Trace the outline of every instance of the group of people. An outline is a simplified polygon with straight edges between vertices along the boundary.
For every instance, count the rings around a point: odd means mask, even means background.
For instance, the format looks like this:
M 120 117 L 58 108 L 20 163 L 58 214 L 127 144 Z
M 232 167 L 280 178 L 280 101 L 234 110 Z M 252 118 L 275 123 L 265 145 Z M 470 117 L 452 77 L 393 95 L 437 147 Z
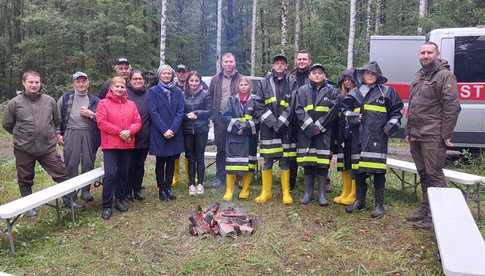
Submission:
M 79 174 L 92 169 L 98 148 L 102 148 L 105 174 L 103 181 L 102 218 L 108 219 L 112 216 L 113 196 L 115 208 L 121 212 L 127 212 L 126 200 L 143 200 L 142 187 L 145 161 L 149 152 L 156 157 L 156 181 L 161 201 L 174 200 L 173 183 L 177 178 L 180 154 L 185 153 L 189 181 L 188 190 L 190 195 L 204 194 L 205 184 L 204 154 L 208 139 L 209 121 L 213 122 L 216 147 L 216 173 L 212 187 L 225 187 L 224 200 L 231 201 L 237 182 L 241 183 L 240 199 L 248 199 L 252 174 L 257 167 L 257 152 L 263 157 L 261 194 L 254 199 L 258 204 L 272 199 L 273 167 L 278 162 L 280 175 L 282 202 L 290 205 L 293 201 L 291 192 L 296 186 L 297 167 L 303 167 L 304 190 L 300 203 L 307 204 L 313 199 L 316 185 L 318 205 L 329 205 L 326 195 L 329 185 L 328 172 L 333 154 L 337 156 L 337 169 L 342 172 L 343 190 L 333 201 L 346 206 L 347 213 L 365 207 L 368 177 L 373 178 L 375 205 L 370 215 L 376 219 L 384 214 L 384 193 L 388 139 L 400 126 L 403 103 L 394 89 L 385 85 L 387 80 L 376 62 L 369 62 L 360 68 L 345 70 L 336 86 L 328 80 L 325 66 L 313 62 L 308 50 L 300 50 L 295 55 L 295 70 L 288 72 L 288 58 L 281 54 L 274 56 L 271 72 L 258 83 L 237 72 L 235 55 L 226 52 L 221 59 L 221 72 L 215 75 L 207 88 L 199 72 L 191 71 L 179 64 L 174 71 L 169 65 L 161 65 L 157 72 L 158 84 L 148 87 L 142 71 L 132 69 L 126 58 L 119 58 L 115 64 L 116 76 L 104 83 L 98 97 L 89 94 L 89 78 L 83 71 L 72 74 L 73 90 L 64 94 L 58 101 L 40 92 L 41 76 L 35 71 L 25 71 L 21 80 L 25 90 L 8 103 L 2 127 L 13 134 L 18 181 L 22 197 L 32 193 L 35 161 L 39 162 L 57 183 Z M 406 132 L 420 176 L 423 189 L 423 204 L 409 219 L 426 228 L 430 221 L 426 187 L 446 185 L 442 174 L 444 150 L 449 143 L 460 108 L 456 93 L 456 81 L 445 61 L 440 59 L 437 45 L 428 41 L 420 47 L 419 56 L 423 67 L 412 85 Z M 67 206 L 81 209 L 76 192 L 63 198 Z M 82 200 L 93 201 L 90 188 L 86 187 L 79 193 Z M 64 160 L 57 154 L 56 144 L 64 144 Z M 27 215 L 35 215 L 36 210 L 30 210 Z

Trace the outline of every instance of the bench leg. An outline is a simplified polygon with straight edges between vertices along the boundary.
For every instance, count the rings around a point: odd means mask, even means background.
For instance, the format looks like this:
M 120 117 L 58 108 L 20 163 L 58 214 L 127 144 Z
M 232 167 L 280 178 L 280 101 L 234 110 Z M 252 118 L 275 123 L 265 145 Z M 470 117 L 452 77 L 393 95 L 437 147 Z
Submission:
M 15 249 L 15 247 L 13 235 L 13 225 L 15 221 L 11 222 L 10 219 L 8 219 L 6 220 L 7 226 L 7 235 L 9 240 L 11 253 L 14 255 L 16 254 Z
M 56 202 L 55 206 L 57 218 L 57 222 L 59 226 L 61 223 L 61 215 L 59 203 L 59 199 L 57 197 L 56 199 L 55 203 Z
M 72 204 L 71 205 L 71 217 L 74 224 L 75 221 L 75 210 Z
M 400 178 L 401 182 L 401 188 L 403 192 L 405 189 L 405 173 L 403 170 L 401 173 L 401 180 Z
M 480 213 L 481 207 L 480 209 L 481 197 L 481 193 L 480 189 L 481 183 L 477 183 L 476 187 L 476 191 L 477 195 L 476 196 L 477 212 L 477 222 L 481 221 L 480 220 Z

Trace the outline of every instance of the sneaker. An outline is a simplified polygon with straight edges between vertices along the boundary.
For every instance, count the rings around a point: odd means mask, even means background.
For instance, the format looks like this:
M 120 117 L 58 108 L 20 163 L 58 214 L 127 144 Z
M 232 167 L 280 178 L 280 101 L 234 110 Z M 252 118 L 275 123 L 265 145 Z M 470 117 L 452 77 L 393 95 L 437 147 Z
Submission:
M 103 210 L 101 216 L 104 220 L 109 220 L 112 215 L 112 209 L 110 208 L 103 208 Z
M 222 187 L 225 183 L 223 181 L 216 177 L 213 181 L 212 184 L 212 188 L 218 189 L 218 188 Z
M 413 223 L 413 225 L 416 229 L 429 230 L 433 230 L 434 228 L 432 221 L 433 220 L 429 217 L 425 217 L 422 221 L 420 221 Z
M 197 191 L 195 186 L 194 185 L 190 185 L 189 188 L 189 195 L 193 196 L 197 194 Z
M 423 220 L 428 214 L 427 210 L 421 206 L 417 208 L 417 210 L 413 213 L 411 214 L 406 217 L 406 220 L 410 222 L 418 222 Z
M 199 196 L 200 195 L 204 194 L 204 186 L 202 184 L 198 184 L 196 188 L 196 192 Z
M 33 217 L 37 216 L 37 212 L 35 208 L 32 209 L 27 211 L 26 210 L 25 215 L 27 217 Z

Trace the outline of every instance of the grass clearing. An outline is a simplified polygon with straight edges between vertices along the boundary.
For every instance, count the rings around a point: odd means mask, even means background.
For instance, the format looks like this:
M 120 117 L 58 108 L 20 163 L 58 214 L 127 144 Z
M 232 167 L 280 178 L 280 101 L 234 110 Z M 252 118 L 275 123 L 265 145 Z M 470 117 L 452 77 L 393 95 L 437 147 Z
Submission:
M 260 192 L 260 185 L 252 183 L 250 201 L 235 200 L 231 203 L 222 203 L 223 190 L 208 190 L 204 196 L 190 197 L 187 190 L 187 182 L 184 176 L 176 188 L 177 200 L 166 203 L 159 202 L 155 183 L 153 158 L 149 158 L 146 165 L 145 187 L 146 201 L 131 203 L 129 212 L 122 214 L 115 210 L 112 219 L 104 222 L 100 217 L 101 209 L 101 188 L 95 188 L 95 201 L 78 214 L 76 223 L 71 223 L 67 215 L 63 225 L 56 225 L 55 209 L 42 207 L 37 218 L 21 218 L 16 225 L 17 244 L 17 257 L 9 255 L 5 242 L 0 253 L 0 270 L 19 275 L 158 275 L 162 274 L 175 275 L 197 274 L 202 275 L 235 275 L 274 274 L 323 275 L 416 274 L 433 275 L 442 274 L 440 264 L 436 256 L 437 250 L 434 233 L 414 230 L 403 218 L 414 209 L 417 202 L 411 189 L 401 191 L 397 180 L 392 174 L 387 175 L 385 202 L 386 214 L 382 219 L 371 220 L 369 210 L 346 215 L 342 206 L 333 204 L 325 208 L 319 207 L 315 201 L 305 207 L 297 203 L 286 207 L 282 204 L 278 177 L 274 178 L 273 199 L 262 205 L 255 204 L 254 199 Z M 223 206 L 232 205 L 242 208 L 255 217 L 257 222 L 256 231 L 251 237 L 218 238 L 208 237 L 193 237 L 188 234 L 188 217 L 198 205 L 207 206 L 220 201 Z M 0 204 L 18 198 L 19 194 L 15 178 L 15 166 L 12 156 L 1 156 L 0 161 Z M 51 185 L 51 181 L 42 169 L 37 168 L 35 191 Z M 332 170 L 331 175 L 333 191 L 328 198 L 336 197 L 340 189 L 340 175 Z M 368 206 L 373 206 L 373 190 L 370 186 L 368 193 Z M 302 194 L 301 187 L 293 195 L 296 203 Z M 212 166 L 207 172 L 210 181 L 214 173 Z M 481 232 L 485 229 L 482 217 Z

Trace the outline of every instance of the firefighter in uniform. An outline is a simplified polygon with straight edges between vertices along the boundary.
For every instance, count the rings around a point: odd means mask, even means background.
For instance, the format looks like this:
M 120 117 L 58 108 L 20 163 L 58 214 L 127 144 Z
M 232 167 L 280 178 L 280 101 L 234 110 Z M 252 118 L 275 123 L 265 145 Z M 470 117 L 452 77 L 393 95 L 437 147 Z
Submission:
M 342 173 L 342 190 L 341 194 L 333 199 L 334 203 L 345 205 L 350 205 L 355 201 L 356 195 L 356 185 L 351 173 L 351 149 L 352 141 L 350 135 L 344 135 L 346 131 L 348 131 L 350 127 L 343 113 L 343 106 L 340 104 L 350 91 L 352 89 L 357 86 L 354 77 L 354 69 L 348 69 L 343 72 L 338 84 L 340 88 L 339 103 L 340 110 L 338 118 L 338 122 L 335 126 L 334 130 L 335 138 L 336 136 L 334 147 L 337 152 L 333 151 L 337 156 L 337 170 Z
M 257 162 L 257 121 L 253 118 L 256 101 L 256 96 L 251 93 L 252 89 L 251 81 L 246 77 L 240 77 L 238 87 L 238 94 L 229 97 L 223 117 L 227 130 L 225 146 L 226 152 L 226 163 L 225 167 L 226 173 L 226 190 L 223 198 L 226 202 L 232 200 L 235 185 L 236 177 L 242 177 L 242 188 L 239 194 L 240 199 L 249 199 L 249 188 L 252 176 L 252 171 L 256 170 Z
M 344 113 L 348 120 L 351 127 L 352 142 L 351 153 L 352 171 L 355 177 L 357 198 L 353 204 L 345 209 L 350 213 L 354 210 L 364 208 L 365 206 L 367 187 L 366 178 L 371 175 L 373 176 L 375 197 L 375 206 L 371 213 L 371 217 L 376 218 L 383 216 L 384 212 L 384 191 L 386 167 L 386 161 L 388 146 L 388 138 L 399 128 L 403 103 L 394 89 L 383 85 L 387 80 L 382 74 L 381 70 L 376 62 L 371 62 L 357 70 L 357 78 L 360 83 L 358 87 L 350 91 L 343 101 Z
M 274 161 L 278 161 L 281 172 L 280 175 L 282 194 L 282 199 L 284 204 L 291 204 L 293 200 L 290 193 L 290 182 L 289 159 L 296 159 L 296 143 L 291 141 L 289 135 L 288 131 L 291 119 L 293 106 L 291 102 L 293 93 L 297 85 L 295 79 L 287 73 L 287 57 L 281 54 L 274 56 L 273 61 L 272 71 L 263 81 L 262 87 L 257 96 L 256 115 L 260 122 L 260 153 L 264 160 L 262 175 L 262 190 L 260 195 L 255 199 L 257 203 L 263 203 L 272 198 L 272 169 Z
M 296 94 L 295 113 L 299 127 L 297 141 L 297 161 L 299 166 L 303 166 L 304 170 L 304 180 L 305 188 L 301 203 L 306 204 L 312 200 L 315 178 L 318 185 L 318 201 L 320 206 L 327 206 L 328 202 L 325 195 L 327 182 L 328 170 L 330 163 L 331 131 L 331 126 L 337 117 L 338 109 L 336 105 L 338 94 L 336 88 L 327 82 L 324 67 L 320 64 L 313 64 L 310 68 L 310 83 L 306 84 L 298 89 Z

